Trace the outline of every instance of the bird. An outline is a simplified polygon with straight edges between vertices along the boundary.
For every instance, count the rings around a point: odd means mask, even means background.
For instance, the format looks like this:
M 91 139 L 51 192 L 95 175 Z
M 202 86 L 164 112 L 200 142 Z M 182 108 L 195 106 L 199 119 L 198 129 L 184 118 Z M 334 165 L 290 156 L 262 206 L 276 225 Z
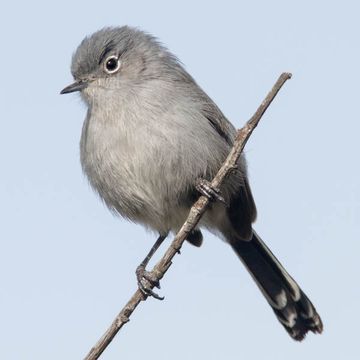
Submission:
M 199 224 L 187 237 L 188 242 L 199 248 L 203 241 L 202 229 L 208 229 L 229 244 L 251 275 L 281 324 L 293 340 L 302 341 L 308 332 L 322 333 L 323 323 L 315 307 L 293 278 L 289 274 L 253 228 L 258 213 L 249 183 L 245 156 L 241 154 L 236 168 L 219 189 L 212 188 L 210 183 L 232 148 L 237 130 L 188 72 L 178 58 L 167 49 L 156 37 L 133 26 L 104 27 L 84 39 L 72 55 L 71 70 L 74 82 L 62 90 L 61 94 L 79 92 L 87 108 L 80 141 L 80 157 L 82 168 L 91 186 L 113 213 L 158 233 L 159 237 L 143 261 L 136 270 L 139 288 L 146 295 L 162 299 L 149 285 L 160 286 L 150 271 L 146 271 L 146 266 L 152 256 L 170 232 L 176 233 L 185 221 L 192 205 L 201 193 L 213 200 Z

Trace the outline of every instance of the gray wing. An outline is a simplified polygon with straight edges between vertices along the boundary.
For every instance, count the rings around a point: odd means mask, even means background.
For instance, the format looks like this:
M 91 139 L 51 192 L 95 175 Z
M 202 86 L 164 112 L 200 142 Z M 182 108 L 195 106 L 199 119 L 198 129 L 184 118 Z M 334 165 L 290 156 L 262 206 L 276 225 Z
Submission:
M 252 238 L 252 223 L 255 221 L 257 212 L 256 207 L 248 180 L 245 166 L 239 164 L 241 175 L 238 180 L 241 184 L 237 193 L 232 197 L 227 211 L 230 222 L 240 238 L 246 240 Z M 232 124 L 228 121 L 221 111 L 209 97 L 205 94 L 203 94 L 204 98 L 203 99 L 202 111 L 205 117 L 216 131 L 229 145 L 229 151 L 232 146 L 236 135 L 236 130 Z
M 219 135 L 232 147 L 236 134 L 236 130 L 234 126 L 229 122 L 221 111 L 213 101 L 204 93 L 202 93 L 202 104 L 201 109 L 204 116 L 209 122 Z

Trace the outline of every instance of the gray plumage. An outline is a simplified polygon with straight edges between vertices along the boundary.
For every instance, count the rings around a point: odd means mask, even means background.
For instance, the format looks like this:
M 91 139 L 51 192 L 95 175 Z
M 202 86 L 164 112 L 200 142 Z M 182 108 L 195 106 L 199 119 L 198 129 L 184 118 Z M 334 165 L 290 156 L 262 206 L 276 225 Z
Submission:
M 112 211 L 134 222 L 139 223 L 163 235 L 179 229 L 187 217 L 190 207 L 198 195 L 195 186 L 199 178 L 212 179 L 231 149 L 236 133 L 235 129 L 215 104 L 196 83 L 174 56 L 152 36 L 136 29 L 124 26 L 119 28 L 105 28 L 84 39 L 73 56 L 71 71 L 76 83 L 64 89 L 63 93 L 80 90 L 88 109 L 81 136 L 81 164 L 92 186 Z M 213 203 L 200 224 L 221 236 L 232 246 L 249 270 L 285 328 L 294 339 L 301 340 L 308 330 L 321 333 L 322 327 L 321 320 L 312 304 L 252 229 L 252 224 L 256 217 L 256 209 L 247 178 L 245 160 L 243 155 L 239 161 L 237 171 L 227 178 L 220 191 L 229 207 L 217 202 Z M 190 242 L 198 246 L 202 243 L 202 234 L 197 228 L 189 238 Z

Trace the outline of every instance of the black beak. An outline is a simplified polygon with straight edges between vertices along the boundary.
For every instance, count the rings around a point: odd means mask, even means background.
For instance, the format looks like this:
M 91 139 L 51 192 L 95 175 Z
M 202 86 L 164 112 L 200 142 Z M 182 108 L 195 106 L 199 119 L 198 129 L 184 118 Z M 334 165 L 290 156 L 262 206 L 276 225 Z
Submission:
M 85 81 L 77 81 L 72 84 L 64 88 L 60 93 L 61 94 L 65 94 L 73 92 L 80 91 L 87 87 L 88 83 Z

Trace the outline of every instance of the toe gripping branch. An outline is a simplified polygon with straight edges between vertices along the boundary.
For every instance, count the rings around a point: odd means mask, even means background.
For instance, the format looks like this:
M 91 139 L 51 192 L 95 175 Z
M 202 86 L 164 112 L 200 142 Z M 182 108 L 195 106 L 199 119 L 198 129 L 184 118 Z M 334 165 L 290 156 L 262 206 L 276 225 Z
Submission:
M 214 201 L 216 200 L 221 202 L 227 206 L 228 206 L 224 198 L 221 196 L 220 189 L 218 188 L 213 187 L 210 182 L 202 178 L 201 178 L 197 180 L 196 187 L 197 191 L 202 195 L 208 198 L 209 200 Z
M 158 300 L 162 300 L 165 298 L 160 296 L 151 289 L 154 287 L 160 289 L 160 285 L 159 280 L 155 273 L 152 271 L 150 272 L 146 271 L 146 267 L 154 254 L 160 246 L 165 239 L 167 235 L 160 235 L 151 249 L 141 264 L 137 267 L 136 271 L 136 275 L 139 289 L 145 296 L 151 296 Z
M 156 299 L 160 300 L 164 300 L 164 297 L 161 296 L 152 290 L 153 286 L 159 289 L 161 288 L 159 280 L 153 272 L 149 272 L 145 270 L 145 266 L 141 265 L 139 265 L 136 270 L 136 274 L 139 288 L 144 295 L 153 297 Z

